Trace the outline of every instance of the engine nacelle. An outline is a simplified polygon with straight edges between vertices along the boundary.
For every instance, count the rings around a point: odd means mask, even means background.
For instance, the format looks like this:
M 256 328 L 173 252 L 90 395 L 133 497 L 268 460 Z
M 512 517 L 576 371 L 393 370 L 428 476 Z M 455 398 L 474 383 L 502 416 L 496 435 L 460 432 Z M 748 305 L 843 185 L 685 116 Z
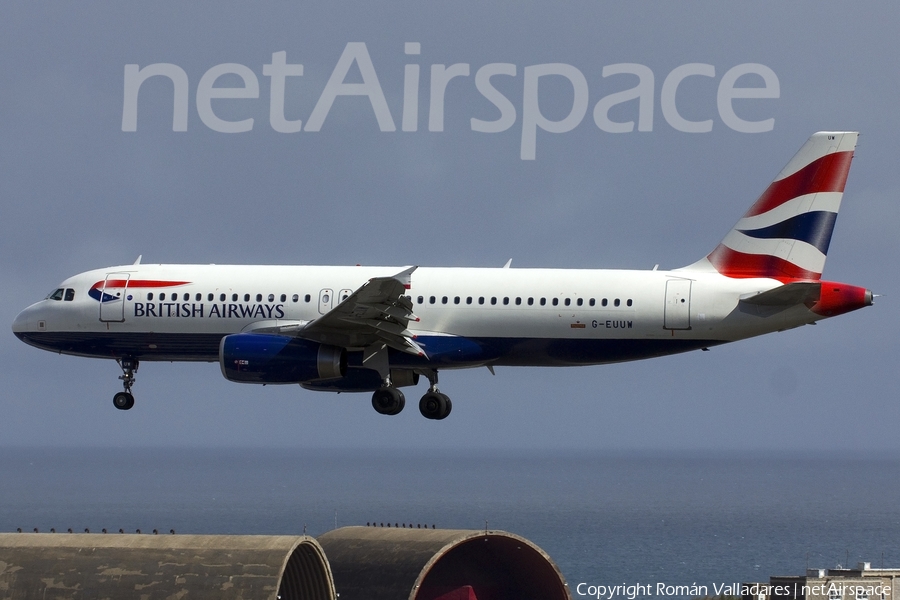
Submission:
M 349 368 L 344 377 L 328 380 L 301 383 L 302 387 L 310 390 L 340 392 L 365 392 L 377 390 L 382 384 L 381 378 L 377 372 L 371 369 L 361 368 Z M 390 374 L 393 387 L 402 387 L 418 385 L 419 374 L 409 369 L 391 369 Z
M 236 382 L 268 384 L 293 384 L 322 379 L 331 379 L 343 377 L 347 369 L 347 354 L 345 349 L 298 338 L 273 334 L 253 333 L 240 333 L 226 336 L 220 341 L 219 360 L 222 372 L 226 379 Z

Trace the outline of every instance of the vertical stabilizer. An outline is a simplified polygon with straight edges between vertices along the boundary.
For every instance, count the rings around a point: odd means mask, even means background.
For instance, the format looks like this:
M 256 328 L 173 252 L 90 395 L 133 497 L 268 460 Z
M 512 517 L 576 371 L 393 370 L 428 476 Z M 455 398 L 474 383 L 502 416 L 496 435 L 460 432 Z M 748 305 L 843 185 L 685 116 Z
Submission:
M 858 132 L 818 132 L 809 139 L 735 226 L 709 255 L 686 269 L 691 270 L 714 270 L 729 277 L 739 278 L 766 277 L 783 281 L 806 280 L 819 280 L 823 271 L 827 253 L 858 136 Z

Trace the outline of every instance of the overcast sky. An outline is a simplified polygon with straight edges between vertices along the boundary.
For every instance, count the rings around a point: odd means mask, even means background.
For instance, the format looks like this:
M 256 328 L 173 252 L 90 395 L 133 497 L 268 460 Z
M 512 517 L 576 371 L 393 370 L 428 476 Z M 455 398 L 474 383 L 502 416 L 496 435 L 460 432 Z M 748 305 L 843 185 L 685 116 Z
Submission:
M 814 131 L 852 129 L 862 132 L 823 276 L 885 294 L 873 307 L 805 328 L 679 356 L 604 367 L 442 371 L 440 388 L 454 399 L 453 415 L 442 423 L 422 419 L 413 401 L 397 418 L 375 414 L 368 394 L 321 394 L 292 386 L 248 386 L 225 382 L 216 364 L 143 363 L 137 375 L 135 409 L 122 413 L 111 406 L 120 369 L 111 361 L 53 355 L 24 345 L 9 332 L 0 338 L 0 444 L 395 447 L 412 450 L 428 447 L 899 451 L 897 274 L 900 179 L 897 169 L 900 5 L 885 1 L 859 5 L 833 1 L 730 3 L 715 2 L 348 2 L 338 3 L 247 2 L 59 3 L 25 2 L 0 4 L 0 255 L 0 321 L 10 326 L 16 314 L 75 273 L 106 266 L 143 262 L 497 266 L 589 268 L 675 268 L 693 262 L 710 251 Z M 149 77 L 139 90 L 135 131 L 124 131 L 126 65 L 176 65 L 187 77 L 187 130 L 173 132 L 174 85 L 164 77 Z M 769 131 L 739 132 L 717 101 L 724 75 L 746 63 L 777 77 L 777 95 L 731 102 L 736 117 Z M 651 113 L 639 114 L 639 101 L 602 104 L 605 97 L 635 87 L 637 75 L 603 73 L 605 66 L 641 65 L 653 75 Z M 204 114 L 204 73 L 226 63 L 247 67 L 216 80 L 216 88 L 259 84 L 256 97 L 211 100 Z M 361 85 L 370 95 L 336 95 L 329 110 L 326 85 L 343 58 L 357 57 L 341 83 Z M 265 66 L 280 52 L 304 74 L 286 77 L 282 111 Z M 497 106 L 478 87 L 476 73 L 488 64 L 493 87 L 509 105 Z M 445 85 L 441 127 L 431 73 L 464 73 Z M 687 75 L 676 89 L 674 116 L 662 90 L 695 63 L 706 75 Z M 419 71 L 418 104 L 403 95 L 407 64 Z M 597 103 L 601 122 L 634 123 L 632 132 L 610 133 L 594 122 Z M 762 88 L 763 76 L 748 74 L 736 86 Z M 249 124 L 249 132 L 221 133 L 224 122 Z M 541 66 L 554 75 L 537 78 L 537 93 L 525 83 Z M 472 119 L 492 124 L 494 133 L 473 130 Z M 423 384 L 407 392 L 408 401 L 424 393 Z M 532 138 L 535 159 L 522 159 Z

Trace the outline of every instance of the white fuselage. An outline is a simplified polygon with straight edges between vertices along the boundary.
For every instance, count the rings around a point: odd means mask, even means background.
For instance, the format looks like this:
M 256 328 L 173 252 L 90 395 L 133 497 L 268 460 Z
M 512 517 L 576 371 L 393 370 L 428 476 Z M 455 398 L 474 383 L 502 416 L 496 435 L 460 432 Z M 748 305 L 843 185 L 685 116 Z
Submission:
M 468 367 L 483 364 L 547 365 L 604 363 L 669 354 L 723 343 L 809 323 L 821 318 L 802 305 L 768 314 L 745 310 L 739 304 L 741 296 L 781 286 L 775 279 L 732 279 L 715 273 L 664 271 L 421 267 L 414 271 L 407 294 L 420 321 L 409 323 L 409 331 L 428 346 L 428 339 L 450 336 L 474 340 L 492 350 L 479 356 L 463 355 L 457 363 L 445 356 L 440 368 Z M 139 264 L 88 271 L 62 282 L 63 299 L 46 299 L 21 312 L 12 328 L 26 343 L 68 354 L 113 358 L 129 356 L 143 360 L 218 360 L 218 342 L 224 335 L 285 324 L 310 322 L 327 313 L 371 278 L 390 276 L 403 267 L 244 266 L 224 265 L 143 265 Z

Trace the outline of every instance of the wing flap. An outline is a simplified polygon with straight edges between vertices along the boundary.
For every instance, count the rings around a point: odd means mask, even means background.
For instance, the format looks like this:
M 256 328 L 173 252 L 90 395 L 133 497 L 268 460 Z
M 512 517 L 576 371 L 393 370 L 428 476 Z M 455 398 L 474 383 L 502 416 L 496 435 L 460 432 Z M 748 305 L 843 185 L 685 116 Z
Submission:
M 411 284 L 411 276 L 417 267 L 413 266 L 393 276 L 372 278 L 328 313 L 294 330 L 297 336 L 314 341 L 346 347 L 365 348 L 381 342 L 397 350 L 414 355 L 425 355 L 424 351 L 414 340 L 407 328 L 410 321 L 417 322 L 418 318 L 412 313 L 412 304 L 404 295 Z

